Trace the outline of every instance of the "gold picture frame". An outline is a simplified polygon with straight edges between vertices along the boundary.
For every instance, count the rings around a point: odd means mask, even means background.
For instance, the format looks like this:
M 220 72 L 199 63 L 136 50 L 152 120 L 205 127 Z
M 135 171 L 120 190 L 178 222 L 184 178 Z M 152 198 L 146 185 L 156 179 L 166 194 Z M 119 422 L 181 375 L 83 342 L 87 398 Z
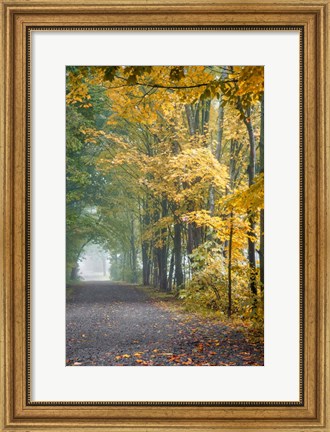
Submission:
M 235 431 L 249 430 L 312 431 L 330 431 L 329 338 L 329 306 L 327 302 L 329 262 L 329 222 L 327 209 L 329 194 L 329 93 L 329 0 L 283 1 L 223 1 L 195 0 L 177 1 L 107 0 L 42 0 L 25 2 L 1 0 L 2 32 L 1 91 L 1 202 L 2 213 L 1 234 L 1 265 L 2 271 L 1 308 L 1 430 L 93 431 L 99 429 L 106 431 Z M 301 29 L 303 37 L 302 114 L 301 138 L 304 142 L 304 180 L 302 217 L 304 221 L 302 313 L 304 317 L 303 328 L 301 379 L 303 383 L 300 403 L 176 403 L 128 402 L 96 403 L 63 402 L 35 403 L 29 400 L 30 375 L 28 318 L 30 313 L 29 285 L 29 167 L 29 75 L 28 71 L 29 31 L 35 27 L 48 29 L 125 28 L 179 28 L 218 27 L 228 27 Z

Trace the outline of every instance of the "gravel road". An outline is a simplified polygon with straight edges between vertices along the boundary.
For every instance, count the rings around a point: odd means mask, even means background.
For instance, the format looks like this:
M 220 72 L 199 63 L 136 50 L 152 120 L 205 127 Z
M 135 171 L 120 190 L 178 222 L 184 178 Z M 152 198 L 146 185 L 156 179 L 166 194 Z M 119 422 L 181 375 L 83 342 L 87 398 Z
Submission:
M 213 320 L 200 319 L 193 315 L 168 308 L 166 304 L 153 300 L 147 295 L 146 290 L 134 285 L 124 285 L 98 281 L 100 282 L 84 282 L 70 288 L 71 292 L 67 302 L 66 319 L 66 362 L 68 366 L 126 366 L 164 365 L 168 366 L 195 365 L 263 365 L 263 345 L 249 343 L 240 332 Z

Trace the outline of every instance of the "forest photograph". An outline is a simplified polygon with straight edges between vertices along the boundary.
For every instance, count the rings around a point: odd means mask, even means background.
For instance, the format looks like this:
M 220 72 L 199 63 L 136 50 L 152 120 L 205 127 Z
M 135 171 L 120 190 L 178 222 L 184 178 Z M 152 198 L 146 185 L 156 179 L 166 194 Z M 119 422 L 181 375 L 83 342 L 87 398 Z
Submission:
M 195 66 L 66 66 L 66 366 L 264 366 L 264 66 Z

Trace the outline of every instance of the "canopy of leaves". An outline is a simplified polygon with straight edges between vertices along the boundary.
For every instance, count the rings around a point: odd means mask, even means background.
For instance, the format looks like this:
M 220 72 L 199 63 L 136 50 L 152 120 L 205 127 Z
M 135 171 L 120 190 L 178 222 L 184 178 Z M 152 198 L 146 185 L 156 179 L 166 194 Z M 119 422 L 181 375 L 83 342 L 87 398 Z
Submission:
M 248 287 L 251 276 L 247 253 L 247 244 L 252 242 L 259 248 L 262 235 L 258 217 L 264 202 L 264 179 L 262 173 L 258 173 L 263 142 L 261 126 L 261 103 L 264 86 L 263 66 L 90 66 L 92 67 L 67 67 L 67 196 L 67 268 L 76 266 L 85 244 L 92 241 L 104 245 L 113 257 L 113 273 L 124 278 L 145 277 L 148 283 L 166 287 L 186 288 L 184 298 L 199 302 L 205 302 L 220 310 L 226 311 L 229 277 L 233 293 L 233 310 L 243 316 L 251 305 Z M 253 184 L 247 173 L 251 167 L 251 135 L 256 155 Z

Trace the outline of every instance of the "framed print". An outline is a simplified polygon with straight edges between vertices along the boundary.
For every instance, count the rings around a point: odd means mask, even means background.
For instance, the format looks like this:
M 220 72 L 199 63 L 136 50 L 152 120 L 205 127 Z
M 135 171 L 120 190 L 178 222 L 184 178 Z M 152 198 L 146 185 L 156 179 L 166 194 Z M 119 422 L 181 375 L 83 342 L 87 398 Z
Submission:
M 44 0 L 24 3 L 2 1 L 2 96 L 1 100 L 2 244 L 1 408 L 2 430 L 92 430 L 123 431 L 236 430 L 327 431 L 329 424 L 328 272 L 328 235 L 329 91 L 326 73 L 328 69 L 329 1 L 299 1 L 274 3 L 189 1 L 139 2 L 85 1 L 81 3 Z

